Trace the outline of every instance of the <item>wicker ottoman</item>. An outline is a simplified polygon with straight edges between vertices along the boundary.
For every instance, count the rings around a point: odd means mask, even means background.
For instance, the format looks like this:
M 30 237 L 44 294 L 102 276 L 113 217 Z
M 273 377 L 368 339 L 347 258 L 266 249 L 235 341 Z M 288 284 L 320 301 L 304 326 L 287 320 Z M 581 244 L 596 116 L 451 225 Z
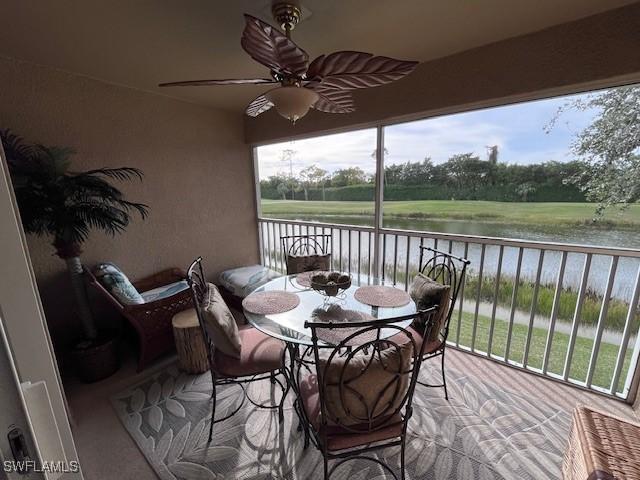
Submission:
M 567 448 L 564 457 L 563 474 L 564 480 L 640 480 L 640 425 L 632 422 L 584 407 L 579 407 L 574 410 L 572 427 Z
M 207 356 L 207 350 L 195 309 L 191 308 L 178 313 L 173 317 L 172 321 L 175 343 L 178 356 L 178 365 L 181 370 L 187 373 L 194 374 L 202 373 L 210 369 Z

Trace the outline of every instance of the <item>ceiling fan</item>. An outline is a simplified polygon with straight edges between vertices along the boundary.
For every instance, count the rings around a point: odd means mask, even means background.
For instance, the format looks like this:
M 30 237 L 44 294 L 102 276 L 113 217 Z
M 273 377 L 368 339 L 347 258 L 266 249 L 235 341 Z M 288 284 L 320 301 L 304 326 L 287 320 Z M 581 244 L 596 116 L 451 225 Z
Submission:
M 354 51 L 340 51 L 318 57 L 310 63 L 308 54 L 291 40 L 291 32 L 301 19 L 301 9 L 295 0 L 282 1 L 274 0 L 272 4 L 272 14 L 284 33 L 255 17 L 245 14 L 246 23 L 241 40 L 241 46 L 252 58 L 270 69 L 271 78 L 199 80 L 162 83 L 159 87 L 224 85 L 233 84 L 281 84 L 276 88 L 270 90 L 253 100 L 246 109 L 246 114 L 255 117 L 275 106 L 279 114 L 293 122 L 303 117 L 310 108 L 329 113 L 350 113 L 356 109 L 350 90 L 375 87 L 395 81 L 411 73 L 419 62 L 406 61 Z

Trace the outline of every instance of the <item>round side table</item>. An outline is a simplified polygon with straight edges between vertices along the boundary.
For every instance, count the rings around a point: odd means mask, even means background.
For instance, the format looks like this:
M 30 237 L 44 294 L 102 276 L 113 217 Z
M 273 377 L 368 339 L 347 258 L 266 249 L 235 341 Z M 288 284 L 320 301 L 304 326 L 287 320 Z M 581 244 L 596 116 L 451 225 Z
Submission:
M 197 374 L 205 372 L 209 370 L 209 365 L 207 357 L 207 350 L 195 310 L 191 308 L 178 313 L 173 317 L 172 322 L 175 343 L 178 356 L 178 365 L 181 371 L 192 374 Z

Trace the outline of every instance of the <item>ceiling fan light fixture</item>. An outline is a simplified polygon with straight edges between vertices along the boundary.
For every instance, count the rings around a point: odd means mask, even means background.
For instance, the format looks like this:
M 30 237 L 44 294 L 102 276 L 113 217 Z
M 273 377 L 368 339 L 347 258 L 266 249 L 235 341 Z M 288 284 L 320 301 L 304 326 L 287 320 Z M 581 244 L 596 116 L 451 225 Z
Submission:
M 279 114 L 293 123 L 306 115 L 308 111 L 316 102 L 320 96 L 314 91 L 306 88 L 295 86 L 282 86 L 269 91 L 265 93 L 265 97 L 272 103 Z

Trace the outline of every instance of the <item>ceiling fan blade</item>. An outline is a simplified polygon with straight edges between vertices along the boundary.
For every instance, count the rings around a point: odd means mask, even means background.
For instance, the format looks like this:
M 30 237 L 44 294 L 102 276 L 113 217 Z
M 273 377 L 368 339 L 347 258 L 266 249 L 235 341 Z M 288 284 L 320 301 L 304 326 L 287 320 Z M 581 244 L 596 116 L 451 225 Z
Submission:
M 248 116 L 255 117 L 268 110 L 274 106 L 264 95 L 260 95 L 249 104 L 246 109 L 246 113 Z
M 398 80 L 411 73 L 419 62 L 398 60 L 382 56 L 375 56 L 368 53 L 353 51 L 341 51 L 326 55 L 322 55 L 314 60 L 309 66 L 307 73 L 307 79 L 319 82 L 324 88 L 346 90 L 375 87 Z
M 329 90 L 319 87 L 317 88 L 311 88 L 320 96 L 316 102 L 312 107 L 317 110 L 328 113 L 350 113 L 355 111 L 355 105 L 351 93 L 337 90 Z
M 183 81 L 162 83 L 157 86 L 161 87 L 184 86 L 199 86 L 218 85 L 251 84 L 269 84 L 278 83 L 274 80 L 265 78 L 257 78 L 255 79 L 217 79 L 203 80 Z
M 273 71 L 287 75 L 300 77 L 306 72 L 309 58 L 307 53 L 274 27 L 250 15 L 245 14 L 246 25 L 242 35 L 241 42 L 242 47 L 253 59 L 269 68 Z

